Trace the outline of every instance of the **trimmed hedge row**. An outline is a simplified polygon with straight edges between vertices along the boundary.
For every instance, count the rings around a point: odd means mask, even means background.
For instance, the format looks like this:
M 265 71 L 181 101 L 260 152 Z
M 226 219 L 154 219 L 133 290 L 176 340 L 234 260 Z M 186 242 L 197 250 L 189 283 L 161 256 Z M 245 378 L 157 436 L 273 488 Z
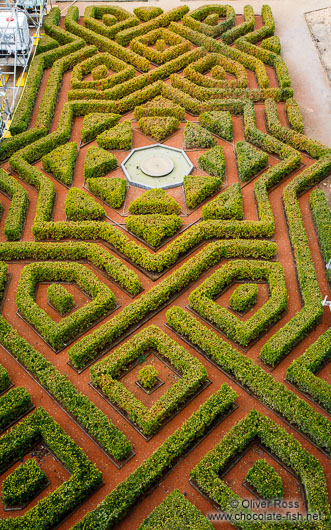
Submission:
M 208 376 L 206 369 L 198 360 L 156 326 L 149 326 L 141 331 L 106 358 L 94 365 L 90 371 L 93 383 L 98 386 L 109 399 L 124 411 L 134 423 L 138 425 L 145 435 L 152 435 L 161 427 L 164 420 L 179 408 L 188 398 L 196 393 L 206 381 Z M 181 374 L 181 378 L 170 387 L 150 408 L 146 406 L 129 391 L 119 379 L 121 375 L 127 371 L 129 365 L 137 360 L 150 349 L 155 350 Z M 155 374 L 152 382 L 155 384 Z
M 49 286 L 47 290 L 48 300 L 56 309 L 62 316 L 69 312 L 72 308 L 74 304 L 74 299 L 72 294 L 68 292 L 64 285 L 54 283 Z
M 331 386 L 323 379 L 315 375 L 323 364 L 329 360 L 331 356 L 331 327 L 326 332 L 317 339 L 298 359 L 294 360 L 287 370 L 285 378 L 293 383 L 303 392 L 308 394 L 331 414 Z
M 90 142 L 105 130 L 115 126 L 119 121 L 121 117 L 120 114 L 110 113 L 108 115 L 104 113 L 92 113 L 84 116 L 83 122 L 83 126 L 81 130 L 81 136 L 84 142 Z M 97 149 L 93 145 L 90 149 Z
M 131 27 L 139 24 L 139 20 L 135 15 L 120 7 L 108 5 L 103 5 L 97 6 L 91 5 L 93 6 L 87 6 L 84 12 L 84 25 L 95 32 L 111 39 L 115 37 L 117 33 Z
M 132 129 L 130 120 L 124 120 L 113 127 L 109 129 L 98 135 L 96 139 L 97 143 L 101 148 L 108 149 L 119 149 L 130 150 L 132 147 Z
M 224 56 L 219 53 L 209 53 L 209 54 L 190 65 L 186 67 L 184 71 L 185 77 L 197 85 L 208 88 L 244 88 L 248 86 L 248 79 L 246 71 L 243 65 L 238 62 Z M 224 73 L 224 78 L 219 79 L 213 75 L 219 73 L 218 67 L 221 67 Z M 225 71 L 235 75 L 236 79 L 234 80 L 225 78 Z M 210 71 L 211 76 L 204 75 Z
M 118 33 L 115 38 L 118 43 L 122 46 L 126 46 L 134 39 L 138 37 L 146 34 L 152 31 L 161 27 L 168 27 L 171 21 L 176 21 L 181 20 L 183 17 L 189 10 L 188 6 L 183 6 L 177 7 L 150 20 L 133 28 L 129 28 Z
M 75 169 L 76 161 L 78 152 L 77 151 L 77 142 L 71 142 L 66 144 L 65 144 L 58 147 L 42 157 L 42 165 L 44 170 L 50 173 L 61 182 L 67 186 L 71 186 Z
M 331 214 L 325 194 L 322 190 L 316 189 L 311 193 L 310 200 L 310 206 L 312 214 L 318 237 L 319 244 L 324 261 L 327 266 L 331 257 Z M 331 268 L 325 270 L 329 284 L 331 285 Z
M 72 89 L 86 89 L 103 90 L 111 88 L 122 83 L 135 76 L 135 71 L 134 67 L 127 64 L 121 60 L 108 53 L 101 53 L 87 59 L 74 67 L 72 72 L 71 81 L 71 85 Z M 84 80 L 84 76 L 86 76 L 92 72 L 92 80 Z M 117 72 L 108 77 L 108 69 Z
M 293 129 L 297 132 L 303 134 L 304 132 L 304 124 L 303 119 L 298 102 L 293 98 L 290 98 L 286 100 L 286 111 L 289 122 Z
M 84 178 L 86 179 L 102 177 L 117 167 L 118 163 L 116 158 L 113 154 L 98 147 L 93 145 L 94 146 L 89 147 L 84 163 Z
M 198 314 L 214 324 L 229 338 L 243 346 L 247 346 L 253 340 L 257 338 L 272 325 L 277 322 L 287 306 L 287 294 L 283 269 L 280 264 L 260 261 L 247 261 L 240 260 L 229 262 L 221 267 L 189 295 L 189 304 Z M 267 279 L 270 291 L 270 298 L 261 308 L 257 310 L 251 318 L 245 321 L 241 321 L 232 312 L 216 303 L 214 299 L 222 293 L 225 288 L 235 280 L 248 280 L 259 281 Z
M 139 19 L 140 20 L 144 22 L 147 22 L 152 19 L 155 18 L 163 13 L 163 11 L 160 7 L 152 6 L 148 6 L 144 7 L 140 7 L 134 8 L 133 12 Z
M 31 459 L 20 466 L 3 481 L 2 499 L 5 504 L 10 506 L 23 505 L 27 503 L 31 500 L 44 488 L 48 481 L 47 476 L 44 471 L 40 468 L 35 460 Z
M 238 38 L 253 30 L 255 26 L 255 19 L 253 7 L 247 4 L 244 8 L 244 22 L 240 24 L 235 26 L 224 33 L 221 36 L 222 41 L 229 45 L 231 44 Z
M 84 191 L 79 188 L 71 188 L 67 194 L 65 201 L 65 213 L 67 218 L 72 221 L 97 220 L 103 219 L 106 213 L 103 207 L 97 202 L 88 194 Z
M 214 177 L 208 176 L 190 175 L 186 175 L 183 182 L 184 186 L 186 204 L 188 208 L 194 208 L 203 201 L 209 196 L 215 193 L 221 187 L 222 183 L 222 179 Z
M 127 183 L 126 179 L 111 177 L 113 178 L 102 178 L 88 178 L 86 182 L 88 189 L 97 197 L 101 199 L 113 208 L 120 208 L 124 201 L 126 193 L 126 187 Z
M 225 160 L 224 151 L 221 145 L 217 145 L 204 153 L 199 157 L 198 162 L 201 168 L 208 173 L 213 176 L 219 178 L 223 182 L 225 178 Z
M 181 226 L 184 221 L 176 215 L 148 214 L 147 215 L 131 216 L 126 217 L 125 220 L 126 225 L 129 230 L 138 236 L 142 237 L 147 243 L 154 247 L 158 247 L 164 238 L 173 236 Z
M 174 215 L 179 214 L 181 210 L 180 206 L 177 201 L 167 194 L 163 189 L 156 188 L 147 191 L 130 203 L 129 210 L 130 214 L 159 214 L 168 215 L 172 214 Z
M 286 465 L 290 467 L 299 478 L 305 489 L 308 506 L 308 513 L 322 516 L 321 528 L 326 528 L 330 519 L 330 511 L 327 492 L 326 482 L 322 467 L 318 459 L 310 455 L 292 435 L 272 420 L 253 409 L 246 416 L 227 432 L 223 438 L 195 467 L 191 472 L 191 476 L 196 482 L 200 490 L 219 506 L 221 510 L 230 515 L 235 526 L 245 530 L 250 530 L 252 526 L 264 528 L 272 527 L 286 530 L 293 529 L 293 522 L 284 517 L 279 524 L 272 522 L 260 522 L 254 523 L 248 516 L 253 514 L 249 508 L 243 508 L 241 499 L 220 477 L 234 458 L 243 451 L 248 444 L 255 439 L 259 440 Z M 316 528 L 316 522 L 295 522 L 295 528 L 306 529 Z M 241 516 L 246 513 L 245 519 Z
M 31 242 L 26 241 L 18 243 L 0 243 L 0 259 L 5 261 L 10 260 L 22 260 L 26 259 L 41 260 L 88 260 L 94 265 L 107 273 L 111 279 L 118 283 L 132 295 L 138 294 L 142 290 L 142 285 L 137 275 L 132 269 L 127 267 L 122 261 L 98 245 L 96 244 L 84 242 L 51 243 Z M 2 274 L 0 277 L 0 287 L 4 287 L 6 276 Z M 2 267 L 0 262 L 0 271 Z
M 136 106 L 134 110 L 134 116 L 136 120 L 138 120 L 143 117 L 152 117 L 161 116 L 159 117 L 168 116 L 173 117 L 179 120 L 183 120 L 185 116 L 185 110 L 180 106 L 175 104 L 171 101 L 161 96 L 157 96 L 157 97 L 141 106 Z
M 234 8 L 229 5 L 206 5 L 197 8 L 184 16 L 182 21 L 184 25 L 192 29 L 214 38 L 217 37 L 234 26 L 236 17 Z M 225 20 L 222 20 L 215 25 L 211 25 L 202 21 L 212 14 L 216 14 L 220 17 L 225 17 Z
M 68 342 L 115 306 L 116 300 L 114 294 L 105 284 L 98 280 L 97 276 L 84 266 L 77 263 L 58 262 L 54 263 L 31 263 L 23 268 L 16 293 L 16 300 L 17 306 L 22 315 L 33 325 L 46 341 L 55 349 L 61 349 Z M 35 293 L 36 287 L 40 281 L 61 281 L 76 282 L 81 289 L 94 299 L 91 302 L 56 323 L 35 301 Z
M 11 203 L 7 215 L 5 222 L 4 231 L 7 240 L 12 241 L 20 239 L 22 236 L 23 228 L 29 203 L 28 194 L 22 185 L 14 178 L 5 171 L 0 168 L 0 190 L 5 193 L 8 194 L 11 199 Z
M 203 127 L 204 127 L 214 134 L 215 134 L 228 141 L 232 141 L 233 137 L 232 118 L 230 112 L 226 111 L 216 111 L 212 112 L 206 112 L 199 115 L 199 121 Z
M 284 492 L 282 485 L 282 479 L 271 465 L 265 459 L 260 459 L 255 462 L 246 475 L 246 480 L 257 492 L 262 498 L 270 500 L 283 498 Z
M 11 383 L 9 375 L 7 370 L 1 365 L 0 366 L 0 393 L 2 393 L 6 390 L 7 390 Z
M 157 369 L 152 365 L 147 365 L 138 371 L 138 380 L 141 385 L 146 389 L 149 390 L 153 388 L 157 383 L 157 379 L 158 373 Z
M 174 294 L 181 291 L 188 284 L 200 277 L 201 273 L 220 261 L 224 257 L 261 257 L 269 260 L 275 254 L 276 246 L 272 243 L 264 241 L 222 241 L 211 243 L 205 246 L 203 250 L 190 259 L 172 275 L 164 280 L 144 294 L 137 300 L 126 307 L 114 317 L 90 334 L 79 341 L 69 349 L 68 353 L 71 361 L 75 367 L 80 368 L 84 366 L 100 352 L 110 345 L 114 340 L 122 335 L 130 326 L 139 322 L 149 313 L 158 308 Z M 176 242 L 178 246 L 178 237 Z
M 331 426 L 329 421 L 321 414 L 317 412 L 305 401 L 297 397 L 295 393 L 287 389 L 284 384 L 277 382 L 274 377 L 242 353 L 235 349 L 187 312 L 178 307 L 172 307 L 167 313 L 167 321 L 179 334 L 185 336 L 196 346 L 200 348 L 227 373 L 235 378 L 239 384 L 243 385 L 259 399 L 264 404 L 284 416 L 287 420 L 304 434 L 308 435 L 317 446 L 331 453 Z
M 147 33 L 147 35 L 135 38 L 130 43 L 130 48 L 147 59 L 158 64 L 163 64 L 171 60 L 176 58 L 191 49 L 190 43 L 185 39 L 164 28 L 159 28 Z M 158 50 L 157 46 L 161 39 L 165 42 L 165 50 Z M 169 48 L 166 47 L 168 44 Z
M 139 530 L 170 530 L 175 520 L 180 530 L 213 530 L 214 528 L 211 524 L 194 505 L 190 503 L 180 491 L 176 489 L 166 497 L 164 501 L 150 513 L 138 529 Z
M 209 202 L 203 207 L 201 216 L 203 220 L 214 219 L 230 219 L 243 220 L 243 204 L 240 183 L 235 183 L 217 196 L 217 198 Z
M 38 408 L 33 414 L 23 420 L 16 426 L 0 438 L 0 468 L 10 465 L 32 449 L 41 439 L 68 470 L 72 476 L 46 497 L 42 498 L 39 502 L 23 515 L 13 518 L 1 519 L 0 524 L 1 530 L 7 530 L 15 528 L 37 528 L 41 530 L 46 530 L 55 526 L 90 496 L 102 482 L 102 474 L 78 446 L 49 415 L 43 408 Z
M 42 354 L 31 346 L 25 339 L 18 334 L 2 316 L 0 316 L 0 341 L 3 347 L 9 351 L 15 358 L 19 362 L 38 380 L 39 384 L 55 398 L 68 413 L 73 415 L 78 422 L 87 432 L 92 437 L 109 453 L 119 460 L 125 459 L 129 454 L 132 448 L 131 444 L 127 438 L 98 407 L 76 388 L 66 375 L 62 375 L 60 371 L 50 362 L 46 360 Z
M 155 116 L 157 117 L 144 117 L 140 118 L 138 123 L 141 130 L 144 134 L 153 138 L 159 142 L 170 136 L 173 132 L 179 128 L 180 124 L 179 120 L 171 116 L 161 117 Z
M 198 410 L 178 429 L 124 481 L 108 494 L 99 506 L 88 514 L 74 526 L 74 530 L 107 530 L 113 528 L 115 523 L 119 522 L 140 499 L 146 493 L 163 477 L 164 473 L 171 469 L 178 459 L 182 455 L 209 430 L 214 421 L 228 411 L 233 404 L 237 396 L 229 385 L 223 384 L 218 391 L 202 404 Z
M 268 153 L 260 151 L 246 142 L 240 142 L 240 141 L 236 143 L 236 156 L 238 168 L 239 178 L 242 182 L 248 181 L 255 176 L 258 172 L 266 167 L 268 163 Z
M 16 419 L 30 410 L 32 403 L 30 395 L 24 387 L 15 387 L 7 392 L 5 395 L 0 397 L 0 431 L 5 430 L 12 422 L 18 420 Z
M 188 121 L 185 127 L 184 132 L 184 143 L 186 148 L 209 148 L 215 145 L 217 142 L 213 135 L 209 131 L 203 127 L 195 123 Z

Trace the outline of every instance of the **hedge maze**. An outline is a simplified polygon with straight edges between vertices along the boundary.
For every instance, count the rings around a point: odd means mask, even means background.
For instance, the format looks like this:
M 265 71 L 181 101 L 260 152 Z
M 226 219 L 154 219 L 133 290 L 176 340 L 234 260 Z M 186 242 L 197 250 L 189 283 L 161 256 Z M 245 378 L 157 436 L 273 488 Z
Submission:
M 132 11 L 106 4 L 86 7 L 83 17 L 73 5 L 62 18 L 58 7 L 50 11 L 17 108 L 10 126 L 11 135 L 0 143 L 0 292 L 2 301 L 0 320 L 0 530 L 47 530 L 53 528 L 81 530 L 206 530 L 219 527 L 219 517 L 227 517 L 227 526 L 247 530 L 330 529 L 331 401 L 329 367 L 331 344 L 329 304 L 331 266 L 330 212 L 326 196 L 317 185 L 331 173 L 331 149 L 304 134 L 304 126 L 269 5 L 256 14 L 248 4 L 240 15 L 229 5 L 181 6 L 166 12 L 159 7 L 142 6 Z M 121 167 L 131 150 L 159 144 L 184 151 L 194 170 L 181 176 L 181 184 L 170 188 L 143 189 L 132 184 Z M 263 516 L 253 503 L 259 499 L 271 503 Z

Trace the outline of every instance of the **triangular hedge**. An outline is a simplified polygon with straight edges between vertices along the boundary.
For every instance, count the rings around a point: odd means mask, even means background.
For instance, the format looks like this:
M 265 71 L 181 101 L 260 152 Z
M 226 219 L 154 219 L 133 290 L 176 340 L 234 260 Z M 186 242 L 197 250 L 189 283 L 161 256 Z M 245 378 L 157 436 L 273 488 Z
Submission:
M 121 149 L 128 150 L 132 148 L 132 135 L 131 120 L 126 120 L 121 122 L 114 127 L 108 130 L 97 136 L 96 140 L 99 146 L 106 149 Z
M 96 196 L 101 199 L 113 208 L 120 208 L 124 202 L 126 191 L 126 179 L 112 177 L 114 178 L 100 177 L 102 178 L 93 178 L 87 179 L 86 183 L 90 191 Z
M 202 219 L 206 220 L 211 219 L 230 219 L 243 220 L 243 205 L 240 184 L 236 183 L 217 196 L 217 198 L 205 205 L 202 210 Z
M 144 193 L 132 202 L 129 207 L 130 214 L 163 214 L 167 215 L 172 214 L 179 214 L 181 208 L 179 204 L 162 189 L 156 189 L 151 189 Z
M 256 148 L 250 144 L 246 142 L 237 142 L 236 145 L 237 162 L 239 175 L 239 179 L 242 181 L 247 181 L 253 178 L 259 171 L 267 166 L 268 162 L 268 154 Z
M 184 131 L 184 143 L 186 148 L 206 148 L 214 146 L 217 142 L 213 135 L 206 129 L 200 125 L 193 123 L 189 121 L 186 125 Z
M 94 139 L 98 135 L 111 127 L 114 127 L 118 122 L 121 116 L 119 114 L 109 113 L 111 114 L 103 113 L 92 113 L 84 116 L 82 129 L 81 130 L 81 136 L 84 142 L 88 142 Z
M 170 116 L 176 118 L 180 120 L 184 119 L 185 115 L 185 109 L 181 107 L 172 101 L 162 96 L 157 96 L 148 102 L 142 105 L 135 107 L 134 115 L 137 120 L 143 117 L 159 116 L 161 117 L 166 116 Z
M 211 175 L 221 179 L 223 183 L 225 176 L 225 160 L 224 153 L 223 149 L 221 145 L 217 145 L 209 150 L 199 157 L 198 161 L 201 168 L 205 171 Z
M 155 6 L 148 6 L 144 7 L 140 7 L 134 8 L 133 12 L 141 21 L 146 22 L 162 14 L 163 10 L 159 7 Z
M 116 157 L 111 153 L 99 147 L 92 145 L 94 146 L 89 147 L 87 153 L 84 163 L 84 175 L 85 179 L 91 178 L 102 177 L 112 170 L 117 167 L 118 163 Z
M 176 118 L 170 117 L 144 117 L 139 120 L 139 127 L 144 134 L 153 138 L 159 142 L 167 137 L 179 127 L 180 123 Z
M 182 224 L 182 219 L 176 215 L 149 214 L 147 215 L 132 215 L 127 217 L 125 221 L 128 229 L 135 234 L 143 239 L 153 247 L 157 247 L 165 237 L 169 237 L 175 234 Z
M 58 147 L 46 155 L 42 156 L 42 165 L 44 170 L 50 172 L 56 178 L 64 184 L 68 186 L 72 184 L 76 161 L 77 155 L 77 142 L 70 142 L 72 143 L 67 143 Z
M 68 219 L 73 221 L 92 220 L 98 220 L 103 218 L 106 213 L 103 207 L 98 203 L 86 192 L 80 189 L 76 188 L 71 188 L 68 193 L 66 197 L 65 204 L 65 213 Z
M 189 208 L 194 208 L 210 195 L 211 195 L 219 189 L 222 183 L 222 181 L 218 178 L 210 176 L 205 176 L 189 175 L 184 177 L 184 186 L 186 203 Z
M 228 141 L 232 141 L 233 137 L 232 118 L 230 112 L 226 111 L 213 111 L 211 112 L 206 112 L 202 113 L 199 117 L 199 121 L 203 127 L 204 127 L 214 134 L 215 134 Z

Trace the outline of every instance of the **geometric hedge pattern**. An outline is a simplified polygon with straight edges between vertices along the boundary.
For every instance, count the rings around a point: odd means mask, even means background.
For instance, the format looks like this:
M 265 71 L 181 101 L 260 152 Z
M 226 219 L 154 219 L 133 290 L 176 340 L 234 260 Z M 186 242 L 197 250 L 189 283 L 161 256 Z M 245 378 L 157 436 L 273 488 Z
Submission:
M 1 483 L 23 462 L 36 459 L 39 464 L 49 453 L 57 464 L 47 470 L 48 484 L 21 512 L 0 510 L 0 529 L 71 528 L 78 530 L 132 529 L 217 528 L 219 515 L 226 516 L 229 528 L 294 528 L 284 506 L 273 508 L 281 520 L 251 519 L 259 511 L 254 504 L 243 507 L 243 499 L 255 500 L 270 484 L 259 483 L 253 492 L 245 487 L 245 477 L 256 461 L 267 460 L 284 489 L 283 502 L 296 501 L 289 513 L 300 512 L 294 527 L 326 529 L 330 523 L 328 466 L 331 448 L 329 357 L 331 345 L 329 310 L 321 301 L 330 293 L 325 267 L 331 257 L 329 217 L 324 194 L 314 193 L 309 204 L 311 190 L 331 173 L 331 148 L 305 136 L 302 117 L 281 52 L 270 7 L 264 5 L 259 15 L 248 5 L 240 17 L 231 5 L 208 5 L 191 10 L 184 4 L 167 12 L 158 7 L 139 7 L 132 12 L 108 4 L 86 7 L 83 18 L 72 5 L 63 19 L 58 7 L 50 11 L 17 108 L 10 127 L 11 136 L 0 143 L 1 170 L 0 283 L 3 310 L 0 317 Z M 194 169 L 178 187 L 147 194 L 127 181 L 121 165 L 132 149 L 158 144 L 184 150 Z M 139 372 L 145 367 L 158 376 L 147 392 L 139 382 Z M 52 304 L 46 294 L 52 284 Z M 246 291 L 255 295 L 240 300 Z

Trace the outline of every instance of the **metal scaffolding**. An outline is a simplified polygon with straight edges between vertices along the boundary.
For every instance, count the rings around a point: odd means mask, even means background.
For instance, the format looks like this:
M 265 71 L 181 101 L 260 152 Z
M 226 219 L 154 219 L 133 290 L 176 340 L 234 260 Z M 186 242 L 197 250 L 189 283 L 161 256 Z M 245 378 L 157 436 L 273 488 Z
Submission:
M 1 109 L 0 122 L 0 139 L 8 135 L 8 130 L 15 107 L 26 78 L 29 63 L 35 52 L 39 40 L 44 17 L 47 13 L 47 0 L 0 0 L 0 105 Z

